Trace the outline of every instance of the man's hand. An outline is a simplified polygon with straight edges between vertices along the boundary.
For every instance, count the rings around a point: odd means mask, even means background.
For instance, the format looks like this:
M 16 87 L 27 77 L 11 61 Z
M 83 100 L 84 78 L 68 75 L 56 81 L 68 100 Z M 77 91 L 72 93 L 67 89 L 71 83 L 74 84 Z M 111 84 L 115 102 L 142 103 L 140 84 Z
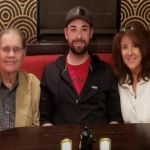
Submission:
M 108 124 L 120 124 L 116 121 L 112 121 Z
M 52 126 L 54 125 L 50 123 L 46 123 L 41 126 Z

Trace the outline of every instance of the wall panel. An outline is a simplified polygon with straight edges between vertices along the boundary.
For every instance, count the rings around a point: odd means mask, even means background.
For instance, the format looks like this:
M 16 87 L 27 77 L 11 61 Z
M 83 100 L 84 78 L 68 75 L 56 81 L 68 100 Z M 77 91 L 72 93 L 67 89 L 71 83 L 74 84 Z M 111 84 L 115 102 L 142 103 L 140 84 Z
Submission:
M 37 10 L 36 4 L 36 0 L 0 0 L 0 30 L 1 30 L 8 27 L 16 27 L 20 29 L 24 32 L 25 35 L 28 43 L 32 43 L 36 42 L 37 37 L 36 28 L 37 24 L 36 19 L 36 8 Z M 121 26 L 123 26 L 129 23 L 136 22 L 137 22 L 147 29 L 148 30 L 150 30 L 150 0 L 121 0 L 121 10 L 120 14 Z

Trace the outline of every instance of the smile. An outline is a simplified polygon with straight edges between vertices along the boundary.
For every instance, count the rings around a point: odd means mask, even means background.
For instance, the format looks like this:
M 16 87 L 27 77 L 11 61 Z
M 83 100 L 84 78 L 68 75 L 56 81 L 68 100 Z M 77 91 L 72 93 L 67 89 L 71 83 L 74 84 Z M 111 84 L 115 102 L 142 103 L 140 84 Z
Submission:
M 136 60 L 136 58 L 127 58 L 128 61 L 132 61 Z
M 5 61 L 6 64 L 14 64 L 16 62 L 12 61 Z

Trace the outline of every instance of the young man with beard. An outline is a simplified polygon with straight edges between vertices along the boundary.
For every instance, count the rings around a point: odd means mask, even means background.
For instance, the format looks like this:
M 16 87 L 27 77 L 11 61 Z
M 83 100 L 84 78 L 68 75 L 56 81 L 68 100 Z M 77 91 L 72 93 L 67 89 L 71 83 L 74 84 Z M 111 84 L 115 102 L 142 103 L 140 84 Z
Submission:
M 99 59 L 99 57 L 90 53 L 88 48 L 90 40 L 93 36 L 92 17 L 90 12 L 85 8 L 79 6 L 70 10 L 67 15 L 66 20 L 66 26 L 64 30 L 64 33 L 69 46 L 69 51 L 61 57 L 51 64 L 46 67 L 43 76 L 41 83 L 40 113 L 40 124 L 43 126 L 47 126 L 69 124 L 82 124 L 105 123 L 117 123 L 122 122 L 122 117 L 120 109 L 120 102 L 116 80 L 113 76 L 110 66 L 104 62 Z

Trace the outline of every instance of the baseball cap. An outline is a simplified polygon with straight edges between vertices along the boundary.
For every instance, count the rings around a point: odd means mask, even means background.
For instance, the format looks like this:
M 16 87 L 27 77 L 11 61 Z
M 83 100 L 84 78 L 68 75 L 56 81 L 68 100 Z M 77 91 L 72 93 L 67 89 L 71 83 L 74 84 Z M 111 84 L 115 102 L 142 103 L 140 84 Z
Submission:
M 80 18 L 86 21 L 92 25 L 92 16 L 90 12 L 90 11 L 83 7 L 79 6 L 76 7 L 72 9 L 67 13 L 65 25 L 67 26 L 68 25 L 70 21 L 74 20 L 72 19 Z

